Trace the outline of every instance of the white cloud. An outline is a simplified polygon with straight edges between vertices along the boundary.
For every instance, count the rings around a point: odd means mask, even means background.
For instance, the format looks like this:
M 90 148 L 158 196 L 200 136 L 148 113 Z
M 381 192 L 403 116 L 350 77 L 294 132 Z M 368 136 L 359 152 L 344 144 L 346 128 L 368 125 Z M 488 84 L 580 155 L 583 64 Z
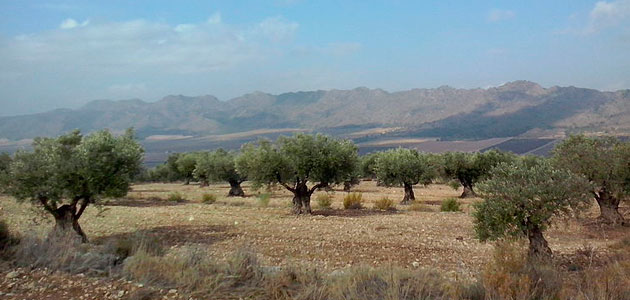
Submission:
M 274 17 L 272 18 L 268 18 L 259 23 L 256 28 L 254 32 L 260 35 L 271 39 L 275 41 L 279 41 L 291 39 L 297 31 L 298 27 L 299 27 L 298 23 L 292 22 L 287 21 L 280 17 Z
M 207 23 L 212 24 L 220 24 L 222 22 L 222 18 L 220 13 L 216 12 L 218 13 L 215 13 L 211 16 L 208 18 Z
M 250 61 L 259 60 L 278 53 L 276 43 L 290 38 L 295 34 L 298 24 L 278 17 L 267 19 L 247 27 L 220 23 L 220 15 L 215 14 L 206 21 L 200 23 L 171 25 L 165 23 L 142 20 L 96 24 L 89 24 L 88 20 L 80 23 L 73 19 L 67 19 L 61 25 L 59 30 L 45 31 L 40 33 L 20 36 L 0 41 L 0 77 L 9 74 L 14 77 L 16 73 L 35 74 L 39 71 L 55 70 L 60 73 L 108 74 L 139 72 L 150 74 L 157 72 L 182 73 L 206 72 L 224 69 Z
M 515 13 L 512 10 L 494 9 L 487 14 L 486 20 L 489 22 L 498 22 L 511 19 L 515 17 Z
M 584 31 L 586 33 L 595 33 L 607 27 L 613 26 L 618 24 L 624 20 L 630 19 L 630 0 L 618 0 L 614 1 L 600 1 L 595 4 L 589 15 L 588 25 Z
M 84 27 L 88 25 L 89 23 L 89 19 L 84 20 L 82 23 L 79 23 L 75 20 L 71 18 L 70 18 L 63 20 L 59 27 L 61 29 L 72 29 L 78 27 Z

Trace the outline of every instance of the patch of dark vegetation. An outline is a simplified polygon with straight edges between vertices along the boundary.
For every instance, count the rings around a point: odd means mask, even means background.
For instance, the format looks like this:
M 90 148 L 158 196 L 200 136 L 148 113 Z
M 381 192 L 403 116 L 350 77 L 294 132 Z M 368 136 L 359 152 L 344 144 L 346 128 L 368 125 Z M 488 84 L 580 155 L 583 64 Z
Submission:
M 326 209 L 324 210 L 317 210 L 313 211 L 313 216 L 322 216 L 329 217 L 327 216 L 344 217 L 361 217 L 379 215 L 390 215 L 400 213 L 394 210 L 382 210 L 360 209 Z

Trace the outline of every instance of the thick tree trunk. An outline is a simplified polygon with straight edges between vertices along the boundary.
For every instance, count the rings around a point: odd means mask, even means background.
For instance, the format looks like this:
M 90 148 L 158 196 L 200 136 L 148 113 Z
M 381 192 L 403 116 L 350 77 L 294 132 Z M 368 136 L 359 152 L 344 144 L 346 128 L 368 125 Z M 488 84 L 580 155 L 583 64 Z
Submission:
M 538 259 L 546 259 L 551 258 L 552 252 L 548 245 L 548 244 L 541 231 L 539 227 L 535 227 L 527 232 L 529 242 L 529 249 L 528 254 L 529 258 Z
M 54 214 L 55 220 L 55 226 L 52 233 L 54 235 L 63 236 L 69 234 L 70 230 L 72 230 L 80 237 L 82 242 L 86 242 L 88 241 L 87 237 L 83 231 L 78 221 L 79 218 L 76 213 L 76 207 L 66 204 L 56 209 Z
M 475 193 L 471 184 L 467 184 L 463 185 L 463 191 L 461 195 L 460 194 L 460 198 L 476 197 L 476 193 Z
M 294 192 L 293 203 L 293 213 L 298 214 L 307 213 L 312 214 L 312 210 L 310 204 L 310 198 L 311 194 L 307 187 L 306 183 L 299 183 L 296 187 Z
M 209 186 L 209 182 L 206 180 L 201 180 L 200 183 L 200 188 L 207 187 Z
M 352 184 L 350 181 L 346 181 L 345 183 L 344 181 L 344 185 L 343 189 L 345 192 L 349 192 L 351 189 L 353 185 Z
M 229 181 L 230 187 L 229 194 L 228 192 L 228 197 L 243 197 L 246 195 L 245 194 L 241 186 L 239 181 Z
M 184 184 L 185 185 L 189 185 L 190 183 L 190 179 L 188 178 L 186 178 Z
M 616 225 L 624 225 L 625 221 L 618 209 L 619 207 L 620 200 L 616 197 L 612 195 L 603 187 L 596 195 L 596 199 L 600 208 L 600 219 L 609 224 Z
M 409 204 L 414 201 L 415 201 L 415 196 L 414 194 L 412 185 L 408 183 L 404 183 L 404 197 L 401 203 L 402 204 L 404 205 Z

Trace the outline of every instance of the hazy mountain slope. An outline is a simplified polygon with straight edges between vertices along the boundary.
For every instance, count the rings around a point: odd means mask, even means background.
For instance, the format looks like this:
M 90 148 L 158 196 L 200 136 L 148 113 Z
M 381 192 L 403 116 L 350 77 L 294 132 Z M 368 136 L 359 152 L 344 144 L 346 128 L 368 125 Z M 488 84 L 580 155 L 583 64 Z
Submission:
M 159 101 L 150 103 L 135 99 L 119 101 L 99 100 L 91 102 L 78 110 L 57 110 L 39 114 L 0 118 L 0 138 L 15 140 L 40 136 L 53 136 L 77 128 L 87 132 L 103 128 L 120 131 L 133 126 L 142 137 L 159 134 L 203 135 L 228 133 L 267 128 L 303 128 L 338 133 L 344 128 L 355 130 L 377 127 L 400 127 L 405 128 L 387 135 L 400 136 L 426 136 L 450 139 L 461 138 L 482 138 L 516 136 L 537 130 L 604 130 L 630 134 L 630 91 L 607 92 L 573 87 L 557 87 L 545 88 L 529 81 L 515 81 L 495 88 L 483 89 L 456 89 L 447 86 L 433 89 L 416 89 L 391 93 L 380 89 L 357 88 L 352 90 L 339 90 L 300 92 L 275 95 L 259 92 L 252 93 L 224 102 L 212 96 L 189 97 L 183 96 L 168 96 Z

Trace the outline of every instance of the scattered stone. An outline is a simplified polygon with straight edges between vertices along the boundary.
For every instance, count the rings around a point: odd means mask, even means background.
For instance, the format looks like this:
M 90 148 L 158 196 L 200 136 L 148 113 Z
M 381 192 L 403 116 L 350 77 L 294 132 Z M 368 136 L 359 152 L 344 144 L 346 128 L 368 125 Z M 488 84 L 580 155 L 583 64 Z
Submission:
M 13 279 L 18 277 L 21 274 L 17 271 L 13 271 L 8 273 L 7 273 L 5 277 L 5 278 L 9 279 Z

